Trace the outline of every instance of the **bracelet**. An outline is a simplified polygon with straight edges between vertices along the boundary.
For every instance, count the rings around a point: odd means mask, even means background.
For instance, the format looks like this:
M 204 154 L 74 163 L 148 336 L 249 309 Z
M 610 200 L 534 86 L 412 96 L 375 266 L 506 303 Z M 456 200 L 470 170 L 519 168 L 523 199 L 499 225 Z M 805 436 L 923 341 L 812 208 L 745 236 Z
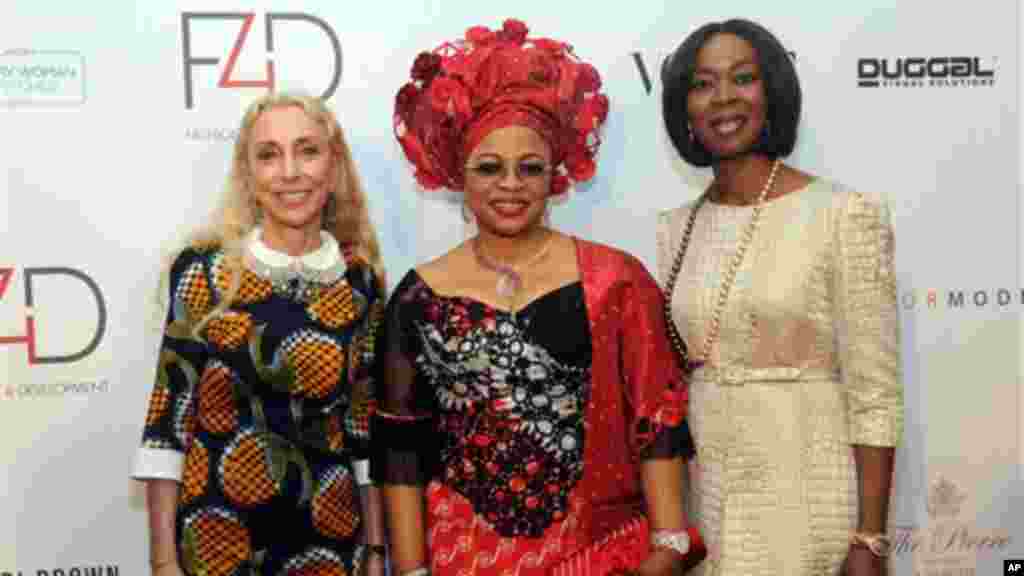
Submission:
M 176 559 L 168 559 L 163 561 L 157 562 L 150 562 L 151 571 L 155 572 L 156 571 L 166 566 L 174 564 L 176 561 Z
M 415 569 L 404 572 L 399 574 L 399 576 L 430 576 L 430 572 L 429 568 L 425 567 L 420 567 Z
M 865 547 L 875 556 L 879 558 L 884 558 L 889 556 L 891 546 L 889 538 L 882 533 L 852 532 L 850 540 L 851 545 Z
M 651 542 L 653 546 L 669 549 L 677 553 L 681 556 L 686 556 L 690 549 L 691 544 L 691 540 L 688 532 L 684 530 L 679 531 L 662 530 L 651 533 Z
M 386 557 L 387 549 L 385 545 L 381 544 L 367 544 L 366 548 L 369 554 L 377 555 L 383 558 Z

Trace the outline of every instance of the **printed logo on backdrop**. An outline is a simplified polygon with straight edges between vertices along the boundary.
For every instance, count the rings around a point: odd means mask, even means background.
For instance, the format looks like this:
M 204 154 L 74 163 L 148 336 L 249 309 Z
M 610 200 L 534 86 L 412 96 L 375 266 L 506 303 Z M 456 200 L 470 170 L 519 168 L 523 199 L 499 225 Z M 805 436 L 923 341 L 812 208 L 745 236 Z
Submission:
M 0 576 L 120 576 L 119 566 L 115 565 L 101 565 L 97 566 L 70 567 L 62 568 L 50 568 L 31 570 L 0 571 Z
M 0 103 L 10 106 L 75 106 L 83 104 L 86 100 L 85 59 L 81 53 L 71 50 L 52 50 L 13 49 L 0 52 Z
M 914 289 L 902 291 L 899 296 L 899 306 L 906 311 L 922 310 L 935 311 L 1007 310 L 1017 311 L 1024 308 L 1024 288 L 967 288 L 963 289 Z
M 857 59 L 857 86 L 864 88 L 973 88 L 994 86 L 997 79 L 998 57 L 964 56 L 917 56 L 913 57 L 866 57 Z
M 0 401 L 101 393 L 110 391 L 107 378 L 80 378 L 44 381 L 47 367 L 73 366 L 95 354 L 106 334 L 108 314 L 106 300 L 98 283 L 84 271 L 68 267 L 0 267 L 0 310 L 5 321 L 0 326 L 0 364 L 6 364 L 10 378 L 0 384 Z M 22 290 L 17 290 L 17 278 L 21 279 Z
M 327 99 L 334 95 L 342 76 L 342 51 L 340 41 L 334 29 L 324 20 L 314 15 L 297 12 L 266 12 L 260 20 L 255 12 L 182 12 L 181 17 L 182 74 L 185 110 L 201 109 L 204 102 L 216 100 L 218 95 L 233 93 L 230 97 L 237 101 L 237 91 L 257 89 L 269 91 L 299 87 L 316 96 Z M 186 128 L 186 138 L 190 140 L 212 141 L 234 141 L 237 118 L 231 118 L 228 126 Z
M 1004 558 L 1014 538 L 1005 529 L 985 530 L 964 519 L 962 508 L 969 498 L 969 493 L 957 483 L 941 475 L 931 485 L 927 494 L 926 508 L 929 520 L 928 526 L 898 525 L 893 527 L 891 554 L 895 556 L 913 555 L 918 566 L 917 575 L 922 576 L 943 576 L 947 574 L 974 575 L 977 559 L 987 555 Z

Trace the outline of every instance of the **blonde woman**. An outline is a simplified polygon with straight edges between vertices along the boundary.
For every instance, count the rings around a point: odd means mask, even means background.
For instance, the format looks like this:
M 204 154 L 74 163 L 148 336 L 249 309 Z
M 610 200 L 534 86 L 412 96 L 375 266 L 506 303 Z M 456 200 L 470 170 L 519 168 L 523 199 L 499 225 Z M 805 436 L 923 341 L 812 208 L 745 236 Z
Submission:
M 170 300 L 157 371 L 133 476 L 146 482 L 150 527 L 152 574 L 159 576 L 261 574 L 357 574 L 365 567 L 375 576 L 384 575 L 383 532 L 379 520 L 379 498 L 368 478 L 367 457 L 372 341 L 383 302 L 383 273 L 375 231 L 368 217 L 367 200 L 336 116 L 321 101 L 302 95 L 269 94 L 250 106 L 243 117 L 221 208 L 211 224 L 194 235 L 167 270 Z

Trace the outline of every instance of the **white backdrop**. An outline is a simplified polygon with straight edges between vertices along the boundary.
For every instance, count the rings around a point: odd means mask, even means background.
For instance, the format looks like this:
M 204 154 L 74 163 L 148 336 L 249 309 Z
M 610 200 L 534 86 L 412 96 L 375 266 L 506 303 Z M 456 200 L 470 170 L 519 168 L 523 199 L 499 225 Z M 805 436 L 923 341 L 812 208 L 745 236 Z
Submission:
M 707 21 L 739 15 L 759 21 L 779 35 L 795 54 L 806 100 L 796 166 L 890 198 L 896 230 L 906 375 L 907 431 L 899 453 L 892 521 L 898 540 L 895 574 L 999 574 L 1005 558 L 1024 558 L 1024 434 L 1020 360 L 1024 283 L 1021 278 L 1018 82 L 1022 63 L 1016 41 L 1021 25 L 1018 2 L 990 0 L 942 5 L 924 0 L 864 0 L 849 5 L 808 0 L 768 3 L 752 0 L 622 3 L 522 1 L 505 11 L 480 2 L 339 3 L 335 2 L 65 2 L 41 0 L 0 5 L 0 148 L 7 189 L 0 199 L 0 389 L 0 463 L 6 470 L 0 505 L 0 575 L 37 576 L 147 573 L 146 522 L 138 488 L 127 478 L 152 379 L 158 338 L 153 320 L 159 261 L 212 208 L 227 169 L 231 134 L 245 104 L 265 87 L 231 87 L 232 82 L 265 80 L 268 59 L 272 59 L 277 89 L 327 90 L 340 61 L 339 82 L 330 99 L 341 118 L 369 193 L 392 285 L 412 266 L 451 247 L 467 233 L 452 197 L 418 192 L 391 132 L 392 104 L 416 54 L 479 23 L 495 27 L 509 15 L 526 21 L 534 33 L 566 39 L 602 72 L 612 105 L 596 179 L 552 212 L 556 227 L 633 251 L 654 270 L 654 213 L 692 199 L 708 176 L 679 162 L 667 141 L 660 117 L 660 62 L 688 32 Z M 859 59 L 965 58 L 991 74 L 971 84 L 858 87 Z M 246 23 L 251 27 L 231 67 L 231 56 Z M 653 85 L 644 86 L 641 61 Z M 266 46 L 268 20 L 274 53 Z

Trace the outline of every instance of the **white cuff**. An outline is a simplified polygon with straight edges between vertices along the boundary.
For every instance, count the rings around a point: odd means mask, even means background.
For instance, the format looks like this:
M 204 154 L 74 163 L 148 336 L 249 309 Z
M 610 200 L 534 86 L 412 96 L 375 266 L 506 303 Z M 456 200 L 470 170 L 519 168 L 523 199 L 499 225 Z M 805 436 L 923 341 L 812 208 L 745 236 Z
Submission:
M 163 479 L 181 481 L 184 464 L 184 453 L 169 449 L 159 449 L 140 447 L 137 451 L 133 470 L 131 477 L 141 480 L 148 479 Z
M 372 484 L 369 472 L 370 468 L 369 460 L 355 460 L 352 462 L 356 483 L 359 486 L 364 486 Z

